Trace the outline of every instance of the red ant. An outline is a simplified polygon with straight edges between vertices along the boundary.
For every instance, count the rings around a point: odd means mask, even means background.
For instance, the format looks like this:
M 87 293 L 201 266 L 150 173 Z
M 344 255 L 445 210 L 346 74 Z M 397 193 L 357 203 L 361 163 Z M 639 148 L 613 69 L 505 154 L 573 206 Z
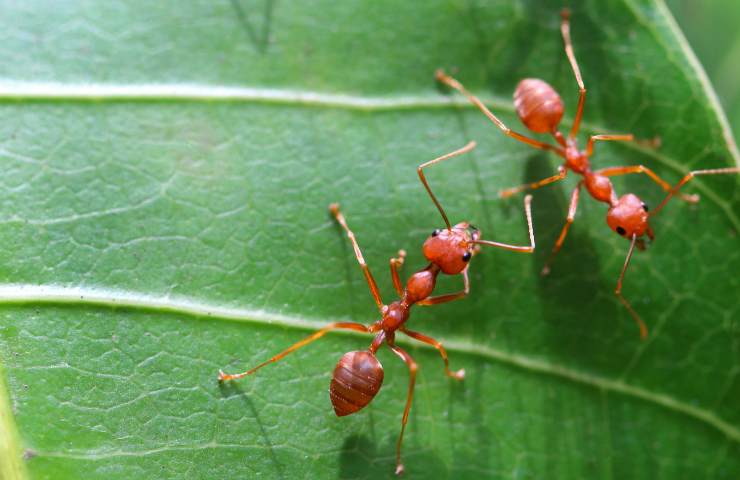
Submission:
M 531 138 L 513 131 L 502 122 L 477 98 L 466 90 L 461 83 L 440 70 L 435 73 L 438 80 L 463 94 L 507 135 L 538 149 L 552 151 L 565 160 L 558 174 L 536 182 L 500 191 L 500 197 L 505 198 L 526 189 L 536 189 L 565 178 L 569 170 L 583 177 L 572 193 L 566 222 L 542 271 L 542 275 L 547 275 L 550 270 L 549 266 L 561 247 L 575 216 L 581 188 L 585 185 L 587 192 L 595 199 L 609 205 L 606 221 L 611 229 L 631 242 L 615 291 L 616 295 L 638 325 L 642 339 L 647 338 L 647 329 L 643 321 L 621 293 L 623 279 L 635 247 L 643 250 L 645 246 L 642 236 L 646 234 L 653 241 L 654 236 L 647 220 L 660 211 L 672 196 L 679 195 L 682 200 L 695 204 L 699 199 L 698 195 L 685 195 L 678 192 L 681 187 L 696 176 L 735 173 L 740 173 L 740 168 L 725 168 L 691 171 L 674 187 L 643 165 L 604 168 L 593 172 L 589 161 L 596 141 L 634 141 L 633 135 L 591 135 L 584 150 L 579 150 L 576 137 L 580 127 L 586 95 L 586 91 L 573 50 L 570 34 L 569 9 L 561 11 L 561 31 L 567 56 L 579 87 L 579 98 L 576 116 L 567 139 L 557 128 L 565 110 L 561 98 L 552 86 L 540 79 L 526 78 L 519 83 L 514 94 L 514 104 L 517 115 L 525 126 L 534 133 L 551 133 L 558 145 L 554 145 Z M 645 173 L 668 194 L 655 210 L 648 212 L 648 206 L 635 195 L 630 193 L 617 197 L 609 177 L 635 173 Z
M 400 299 L 386 305 L 382 300 L 376 282 L 365 261 L 354 234 L 349 228 L 338 204 L 331 204 L 328 209 L 350 238 L 357 259 L 382 318 L 370 326 L 352 322 L 340 322 L 330 324 L 268 360 L 245 372 L 237 374 L 219 373 L 219 381 L 236 380 L 252 374 L 264 366 L 278 361 L 294 351 L 322 337 L 331 330 L 344 329 L 376 334 L 368 349 L 345 353 L 336 365 L 330 385 L 329 394 L 336 416 L 343 416 L 355 413 L 368 405 L 381 388 L 384 375 L 382 366 L 376 357 L 376 352 L 384 343 L 408 365 L 410 376 L 407 398 L 396 448 L 396 474 L 402 474 L 404 469 L 401 459 L 401 445 L 412 402 L 418 365 L 407 352 L 395 344 L 396 330 L 437 349 L 444 362 L 445 375 L 458 380 L 464 379 L 465 370 L 450 371 L 447 354 L 442 344 L 429 336 L 407 329 L 405 325 L 413 305 L 434 305 L 450 302 L 465 297 L 469 292 L 468 266 L 471 259 L 477 252 L 479 245 L 489 245 L 517 252 L 532 253 L 535 247 L 531 216 L 531 196 L 525 196 L 525 209 L 530 239 L 530 246 L 515 246 L 481 239 L 479 230 L 467 222 L 461 222 L 452 227 L 442 207 L 429 187 L 423 172 L 424 168 L 472 150 L 476 142 L 470 142 L 465 147 L 418 166 L 418 176 L 444 219 L 446 229 L 435 229 L 423 244 L 423 253 L 430 264 L 410 276 L 404 288 L 398 272 L 404 262 L 405 252 L 400 250 L 397 258 L 390 258 L 390 268 L 393 285 Z M 464 289 L 455 293 L 432 296 L 439 272 L 449 275 L 463 275 Z

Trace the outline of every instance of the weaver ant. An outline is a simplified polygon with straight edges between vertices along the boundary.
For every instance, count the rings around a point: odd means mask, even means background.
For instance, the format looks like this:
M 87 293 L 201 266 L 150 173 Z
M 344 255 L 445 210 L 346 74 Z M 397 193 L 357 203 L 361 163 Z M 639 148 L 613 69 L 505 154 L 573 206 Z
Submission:
M 531 215 L 531 196 L 526 196 L 524 201 L 530 241 L 530 246 L 515 246 L 481 239 L 480 231 L 466 221 L 451 226 L 446 214 L 428 184 L 423 172 L 424 168 L 472 150 L 476 142 L 470 142 L 465 147 L 418 166 L 418 176 L 445 221 L 446 229 L 435 229 L 423 244 L 423 252 L 429 264 L 409 277 L 404 288 L 400 279 L 399 270 L 405 260 L 405 252 L 400 250 L 397 257 L 390 259 L 391 278 L 399 299 L 389 304 L 383 303 L 375 280 L 366 263 L 354 234 L 348 226 L 338 204 L 330 204 L 329 210 L 351 241 L 356 258 L 362 270 L 381 316 L 380 320 L 369 326 L 360 323 L 348 322 L 332 323 L 248 371 L 237 374 L 219 373 L 219 381 L 236 380 L 252 374 L 264 366 L 278 361 L 294 351 L 322 337 L 331 330 L 344 329 L 376 334 L 367 350 L 354 351 L 344 354 L 336 365 L 330 385 L 329 394 L 336 415 L 341 417 L 355 413 L 369 404 L 381 388 L 384 376 L 382 365 L 375 356 L 378 350 L 384 343 L 407 364 L 410 376 L 407 398 L 396 448 L 396 474 L 402 474 L 404 469 L 401 459 L 401 445 L 411 406 L 418 367 L 411 355 L 395 344 L 395 333 L 399 331 L 414 339 L 433 346 L 442 357 L 446 376 L 462 381 L 465 374 L 464 370 L 450 371 L 446 350 L 440 342 L 421 333 L 407 329 L 406 325 L 412 305 L 434 305 L 450 302 L 465 297 L 469 292 L 468 265 L 481 244 L 518 252 L 533 253 L 535 246 Z M 449 275 L 463 275 L 464 290 L 454 293 L 432 296 L 439 272 Z
M 678 190 L 695 176 L 736 173 L 740 173 L 740 168 L 723 168 L 691 171 L 674 188 L 650 169 L 642 165 L 606 168 L 595 171 L 591 169 L 590 158 L 596 141 L 634 141 L 634 135 L 591 135 L 584 151 L 578 148 L 576 136 L 579 130 L 585 103 L 586 91 L 573 49 L 570 34 L 570 10 L 564 9 L 561 13 L 561 29 L 565 50 L 579 87 L 579 98 L 575 119 L 567 139 L 558 129 L 564 110 L 563 102 L 555 89 L 543 80 L 531 78 L 524 79 L 518 85 L 513 96 L 516 113 L 524 125 L 533 133 L 550 133 L 558 145 L 540 141 L 513 131 L 500 120 L 476 97 L 467 91 L 461 83 L 440 70 L 436 71 L 436 79 L 463 94 L 489 118 L 505 134 L 535 148 L 551 151 L 564 159 L 564 164 L 560 166 L 558 174 L 536 182 L 500 191 L 502 199 L 527 189 L 536 189 L 565 178 L 569 170 L 583 177 L 572 192 L 566 222 L 542 271 L 542 275 L 547 275 L 550 270 L 549 266 L 561 247 L 575 216 L 581 188 L 585 185 L 587 192 L 596 200 L 608 204 L 606 221 L 611 229 L 631 242 L 627 255 L 616 285 L 615 294 L 638 325 L 642 339 L 647 338 L 647 326 L 622 294 L 622 283 L 635 247 L 645 250 L 643 234 L 653 240 L 654 236 L 649 224 L 649 218 L 657 214 L 675 194 L 688 203 L 698 203 L 699 195 L 683 195 Z M 609 177 L 636 173 L 645 174 L 669 194 L 652 212 L 648 212 L 648 206 L 632 193 L 617 197 Z

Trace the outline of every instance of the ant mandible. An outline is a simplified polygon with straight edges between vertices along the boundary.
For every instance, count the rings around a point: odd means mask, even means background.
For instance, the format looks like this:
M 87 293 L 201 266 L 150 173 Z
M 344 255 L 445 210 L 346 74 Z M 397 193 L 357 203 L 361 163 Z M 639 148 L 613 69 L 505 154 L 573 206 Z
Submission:
M 674 187 L 643 165 L 604 168 L 596 171 L 591 169 L 590 161 L 596 141 L 634 141 L 634 135 L 591 135 L 584 150 L 579 150 L 576 138 L 583 114 L 586 91 L 573 49 L 570 34 L 570 10 L 561 10 L 561 29 L 565 50 L 579 87 L 579 98 L 575 119 L 567 139 L 559 130 L 558 126 L 563 115 L 564 107 L 561 98 L 552 86 L 540 79 L 526 78 L 519 83 L 513 96 L 516 113 L 524 125 L 533 133 L 550 133 L 558 145 L 540 141 L 513 131 L 500 120 L 476 97 L 467 91 L 461 83 L 440 70 L 436 71 L 436 79 L 463 94 L 489 118 L 493 123 L 507 135 L 535 148 L 551 151 L 564 159 L 564 164 L 560 166 L 558 174 L 536 182 L 500 191 L 502 199 L 527 189 L 536 189 L 565 178 L 569 170 L 583 177 L 572 192 L 566 222 L 542 270 L 542 275 L 547 275 L 550 270 L 549 266 L 562 245 L 575 216 L 581 189 L 585 184 L 587 192 L 598 201 L 606 203 L 609 207 L 606 220 L 611 229 L 631 242 L 625 261 L 618 279 L 615 294 L 638 325 L 642 339 L 647 338 L 647 326 L 622 294 L 622 283 L 636 245 L 641 250 L 645 249 L 643 234 L 653 240 L 654 236 L 648 219 L 659 212 L 672 196 L 678 195 L 681 199 L 690 203 L 696 203 L 699 199 L 698 195 L 686 195 L 679 193 L 679 189 L 695 176 L 735 173 L 740 173 L 740 168 L 725 168 L 691 171 Z M 609 177 L 637 173 L 645 174 L 669 194 L 654 211 L 648 212 L 648 206 L 635 195 L 630 193 L 617 197 Z
M 336 416 L 345 416 L 355 413 L 369 404 L 381 388 L 384 376 L 383 368 L 376 356 L 376 352 L 384 343 L 407 364 L 410 376 L 406 403 L 402 419 L 402 425 L 396 447 L 396 474 L 402 474 L 404 469 L 401 459 L 401 445 L 411 406 L 418 366 L 409 353 L 395 344 L 395 332 L 399 331 L 414 339 L 432 346 L 437 349 L 442 358 L 446 376 L 462 381 L 465 374 L 464 370 L 450 371 L 446 350 L 440 342 L 421 333 L 407 329 L 405 325 L 413 305 L 435 305 L 449 302 L 465 297 L 469 292 L 468 265 L 480 245 L 488 245 L 518 252 L 531 253 L 535 247 L 531 216 L 531 196 L 525 196 L 525 209 L 530 239 L 530 246 L 515 246 L 481 239 L 479 230 L 467 222 L 451 225 L 442 207 L 432 192 L 423 173 L 424 168 L 472 150 L 476 142 L 470 142 L 465 147 L 421 165 L 417 168 L 420 179 L 445 221 L 446 229 L 435 229 L 423 244 L 423 253 L 430 264 L 410 276 L 404 288 L 400 279 L 399 270 L 405 260 L 405 252 L 400 250 L 397 257 L 390 259 L 390 268 L 393 285 L 400 299 L 386 305 L 382 300 L 375 280 L 363 256 L 354 234 L 349 228 L 338 204 L 331 204 L 328 209 L 346 233 L 352 244 L 355 255 L 366 279 L 372 296 L 381 314 L 381 319 L 370 326 L 352 322 L 340 322 L 330 324 L 268 360 L 245 372 L 237 374 L 229 374 L 219 371 L 218 381 L 236 380 L 252 374 L 264 366 L 278 361 L 298 349 L 322 337 L 332 330 L 343 329 L 376 334 L 368 349 L 344 354 L 335 367 L 330 385 L 329 394 Z M 463 275 L 464 289 L 455 293 L 432 296 L 438 274 Z

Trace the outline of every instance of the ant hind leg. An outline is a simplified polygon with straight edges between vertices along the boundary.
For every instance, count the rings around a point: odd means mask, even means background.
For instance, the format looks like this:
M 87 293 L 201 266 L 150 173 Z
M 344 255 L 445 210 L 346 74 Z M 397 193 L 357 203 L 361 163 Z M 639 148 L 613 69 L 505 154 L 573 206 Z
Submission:
M 389 346 L 393 352 L 397 354 L 407 365 L 409 369 L 409 384 L 406 404 L 404 410 L 401 429 L 397 443 L 396 452 L 396 475 L 401 475 L 404 471 L 404 467 L 401 461 L 401 449 L 404 433 L 412 403 L 416 377 L 418 366 L 414 360 L 406 351 L 395 345 L 389 343 Z
M 258 370 L 265 366 L 280 360 L 289 354 L 319 339 L 329 332 L 336 329 L 343 329 L 359 331 L 365 333 L 371 333 L 377 331 L 378 327 L 374 325 L 370 327 L 358 323 L 350 322 L 340 322 L 330 324 L 314 333 L 306 338 L 296 343 L 277 355 L 249 370 L 238 374 L 227 374 L 220 370 L 218 378 L 220 382 L 232 380 L 237 380 L 254 373 Z

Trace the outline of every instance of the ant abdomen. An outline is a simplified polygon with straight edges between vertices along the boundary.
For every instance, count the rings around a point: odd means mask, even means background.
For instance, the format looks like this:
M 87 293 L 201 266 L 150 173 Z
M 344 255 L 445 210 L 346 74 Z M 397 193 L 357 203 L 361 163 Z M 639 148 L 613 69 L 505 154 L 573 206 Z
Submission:
M 342 356 L 335 368 L 330 386 L 330 398 L 334 409 L 337 416 L 344 416 L 352 414 L 362 409 L 370 403 L 381 387 L 384 376 L 382 365 L 370 350 L 348 352 Z
M 519 82 L 514 94 L 514 103 L 517 114 L 525 126 L 532 131 L 538 133 L 550 133 L 555 131 L 564 113 L 564 106 L 561 98 L 554 88 L 544 81 L 539 79 L 528 78 Z

